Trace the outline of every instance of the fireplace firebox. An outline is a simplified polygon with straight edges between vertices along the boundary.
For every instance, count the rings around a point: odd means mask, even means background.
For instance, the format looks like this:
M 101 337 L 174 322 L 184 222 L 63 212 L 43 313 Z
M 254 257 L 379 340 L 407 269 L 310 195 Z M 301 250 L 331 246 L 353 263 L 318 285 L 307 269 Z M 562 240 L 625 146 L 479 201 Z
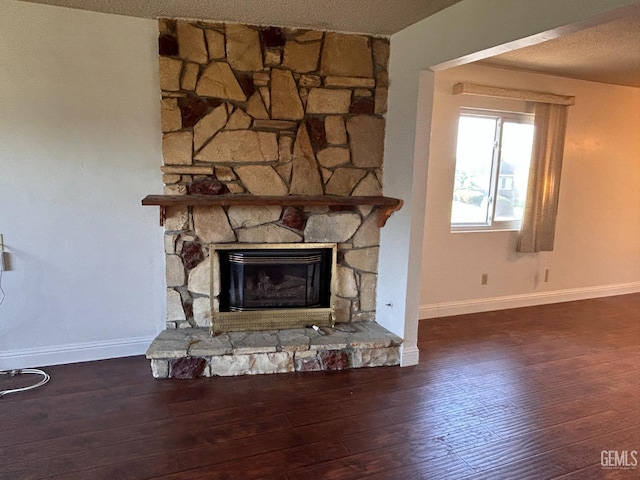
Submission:
M 314 324 L 320 326 L 332 325 L 334 320 L 332 295 L 334 291 L 336 265 L 336 244 L 252 244 L 214 245 L 211 249 L 212 273 L 212 332 L 252 330 L 265 330 L 277 328 L 294 328 Z
M 269 250 L 243 250 L 220 252 L 221 293 L 220 311 L 250 311 L 283 308 L 304 308 L 329 307 L 329 288 L 331 249 L 292 250 L 284 249 L 273 252 Z

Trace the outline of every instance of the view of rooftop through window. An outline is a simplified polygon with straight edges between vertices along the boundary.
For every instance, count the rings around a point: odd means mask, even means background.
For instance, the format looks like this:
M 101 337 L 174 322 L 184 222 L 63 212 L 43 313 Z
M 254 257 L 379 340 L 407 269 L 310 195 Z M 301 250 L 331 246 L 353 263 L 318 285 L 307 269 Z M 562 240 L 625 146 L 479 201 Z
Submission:
M 501 229 L 517 228 L 524 211 L 533 136 L 533 114 L 463 110 L 459 118 L 456 160 L 455 181 L 452 206 L 451 223 L 455 229 L 480 229 L 484 228 Z

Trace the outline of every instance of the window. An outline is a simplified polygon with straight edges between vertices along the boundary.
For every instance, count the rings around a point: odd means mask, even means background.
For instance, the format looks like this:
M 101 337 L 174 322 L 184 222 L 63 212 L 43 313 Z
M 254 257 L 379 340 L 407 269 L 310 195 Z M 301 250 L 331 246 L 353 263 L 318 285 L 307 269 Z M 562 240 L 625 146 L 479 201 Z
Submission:
M 519 229 L 524 210 L 534 128 L 532 114 L 463 109 L 459 118 L 456 154 L 456 164 L 451 219 L 452 230 L 494 230 Z

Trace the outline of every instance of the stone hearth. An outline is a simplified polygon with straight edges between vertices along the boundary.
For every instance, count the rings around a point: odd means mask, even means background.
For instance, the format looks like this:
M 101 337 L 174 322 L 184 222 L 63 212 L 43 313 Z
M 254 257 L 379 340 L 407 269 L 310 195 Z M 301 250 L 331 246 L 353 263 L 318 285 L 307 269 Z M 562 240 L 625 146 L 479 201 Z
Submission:
M 207 329 L 202 328 L 165 330 L 157 337 L 147 351 L 147 358 L 151 360 L 152 371 L 155 378 L 195 378 L 201 376 L 226 376 L 313 371 L 340 370 L 354 368 L 399 365 L 401 339 L 373 322 L 351 322 L 321 329 L 325 336 L 311 328 L 307 328 L 250 332 L 231 332 L 212 337 Z

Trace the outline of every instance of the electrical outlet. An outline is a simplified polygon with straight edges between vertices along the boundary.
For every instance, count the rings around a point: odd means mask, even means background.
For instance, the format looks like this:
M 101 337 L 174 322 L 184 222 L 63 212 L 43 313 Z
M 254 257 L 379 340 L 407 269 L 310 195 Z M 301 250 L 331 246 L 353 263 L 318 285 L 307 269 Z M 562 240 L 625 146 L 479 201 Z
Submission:
M 9 253 L 5 252 L 4 245 L 3 234 L 0 233 L 0 272 L 2 272 L 10 270 L 10 262 Z
M 4 272 L 6 269 L 6 260 L 5 256 L 4 247 L 3 234 L 0 233 L 0 272 Z
M 481 284 L 483 285 L 487 285 L 488 281 L 488 274 L 484 273 L 483 272 L 481 279 Z

